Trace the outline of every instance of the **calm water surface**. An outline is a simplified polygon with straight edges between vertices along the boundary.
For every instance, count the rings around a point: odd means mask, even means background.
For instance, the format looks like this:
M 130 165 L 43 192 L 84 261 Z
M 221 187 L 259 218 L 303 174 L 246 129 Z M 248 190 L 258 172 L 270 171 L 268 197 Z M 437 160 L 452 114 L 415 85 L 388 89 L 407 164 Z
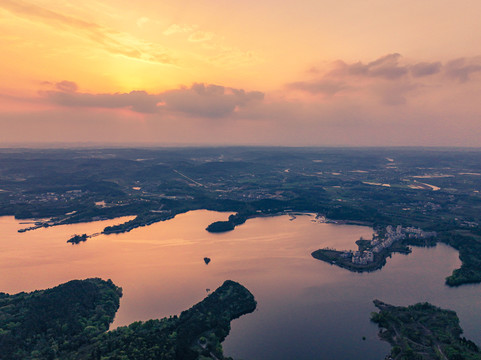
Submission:
M 126 221 L 122 219 L 61 226 L 20 233 L 18 229 L 26 226 L 11 217 L 0 217 L 0 291 L 11 293 L 51 287 L 75 278 L 99 277 L 112 280 L 125 291 L 113 327 L 125 325 L 137 320 L 144 320 L 177 314 L 204 298 L 208 289 L 214 290 L 228 278 L 244 284 L 256 297 L 258 308 L 255 312 L 233 321 L 231 333 L 224 343 L 225 353 L 237 359 L 265 360 L 276 359 L 383 359 L 390 347 L 377 339 L 377 327 L 369 321 L 369 314 L 375 310 L 372 300 L 377 298 L 396 305 L 406 305 L 425 300 L 457 311 L 466 336 L 481 345 L 481 286 L 473 285 L 452 289 L 444 286 L 444 279 L 459 263 L 457 251 L 443 245 L 428 249 L 417 248 L 408 256 L 395 254 L 380 272 L 356 274 L 313 259 L 309 254 L 314 250 L 327 246 L 342 249 L 355 249 L 354 243 L 360 236 L 370 238 L 373 230 L 368 227 L 316 223 L 312 216 L 299 216 L 293 220 L 288 216 L 252 219 L 228 234 L 211 234 L 203 230 L 210 222 L 226 219 L 228 214 L 206 211 L 196 211 L 178 215 L 175 219 L 134 230 L 130 233 L 95 237 L 77 246 L 64 243 L 72 234 L 95 233 L 109 225 Z M 213 259 L 208 266 L 202 260 L 206 256 Z

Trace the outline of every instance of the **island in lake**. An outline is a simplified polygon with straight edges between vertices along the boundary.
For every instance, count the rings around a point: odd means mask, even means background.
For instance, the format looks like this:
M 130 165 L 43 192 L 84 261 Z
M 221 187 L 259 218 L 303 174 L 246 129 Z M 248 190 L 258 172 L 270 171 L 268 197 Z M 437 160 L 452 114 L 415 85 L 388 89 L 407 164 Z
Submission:
M 393 360 L 418 360 L 481 360 L 481 354 L 477 345 L 471 341 L 460 336 L 463 332 L 459 324 L 459 319 L 454 311 L 441 309 L 428 303 L 420 303 L 406 307 L 397 307 L 375 299 L 374 304 L 380 311 L 372 314 L 371 320 L 379 325 L 380 330 L 379 337 L 392 345 L 391 353 L 385 358 Z
M 233 281 L 228 280 L 202 301 L 177 316 L 143 322 L 138 322 L 107 332 L 118 308 L 122 290 L 111 282 L 96 278 L 84 280 L 74 280 L 50 289 L 12 295 L 0 293 L 0 347 L 2 360 L 19 360 L 48 359 L 71 360 L 120 359 L 150 359 L 221 360 L 226 359 L 223 354 L 221 343 L 229 333 L 232 320 L 255 310 L 256 302 L 252 294 L 243 286 Z
M 78 244 L 81 242 L 85 242 L 89 236 L 87 234 L 83 234 L 81 235 L 75 234 L 68 240 L 66 241 L 69 243 L 74 244 L 72 245 Z
M 208 232 L 215 233 L 225 232 L 234 230 L 234 228 L 238 225 L 245 223 L 245 222 L 249 216 L 249 215 L 245 213 L 243 214 L 238 213 L 236 214 L 230 215 L 227 221 L 217 221 L 209 225 L 206 229 Z
M 429 232 L 413 227 L 403 227 L 399 225 L 395 227 L 388 225 L 383 232 L 379 231 L 373 235 L 372 240 L 367 240 L 361 239 L 355 242 L 358 246 L 358 251 L 346 250 L 340 251 L 328 248 L 316 250 L 311 254 L 314 258 L 334 264 L 352 271 L 361 272 L 367 272 L 377 270 L 383 267 L 386 263 L 386 258 L 395 252 L 404 253 L 406 254 L 411 252 L 408 245 L 412 244 L 419 245 L 431 245 L 437 234 L 433 231 Z

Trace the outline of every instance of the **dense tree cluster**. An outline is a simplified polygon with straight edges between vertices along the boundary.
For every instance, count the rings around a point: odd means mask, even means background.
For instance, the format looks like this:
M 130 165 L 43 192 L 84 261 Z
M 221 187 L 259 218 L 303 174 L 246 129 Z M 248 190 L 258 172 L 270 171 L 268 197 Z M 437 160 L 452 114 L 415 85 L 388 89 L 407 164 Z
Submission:
M 106 281 L 99 279 L 74 280 L 51 289 L 13 295 L 2 294 L 0 298 L 0 340 L 1 358 L 5 360 L 36 359 L 51 359 L 64 358 L 81 347 L 90 343 L 92 339 L 108 330 L 109 325 L 112 321 L 119 306 L 119 299 L 122 293 L 120 288 L 116 287 L 110 280 Z
M 114 360 L 134 359 L 145 360 L 150 359 L 177 360 L 193 360 L 202 357 L 224 359 L 221 344 L 230 331 L 230 321 L 242 315 L 254 311 L 256 303 L 252 294 L 238 283 L 231 281 L 226 281 L 223 285 L 201 302 L 177 316 L 158 320 L 150 320 L 146 322 L 136 322 L 127 327 L 122 327 L 103 335 L 99 340 L 91 355 L 90 359 L 110 359 Z
M 252 294 L 240 284 L 229 280 L 201 302 L 177 316 L 162 319 L 139 322 L 107 332 L 109 326 L 119 306 L 121 290 L 111 282 L 98 279 L 75 280 L 51 289 L 13 295 L 0 294 L 0 347 L 2 360 L 39 359 L 58 360 L 133 360 L 168 359 L 188 360 L 212 358 L 217 359 L 224 359 L 221 344 L 230 331 L 230 321 L 255 309 L 256 303 Z
M 453 360 L 481 360 L 481 354 L 476 344 L 460 336 L 463 332 L 459 325 L 459 319 L 454 311 L 441 309 L 428 303 L 420 303 L 406 307 L 397 307 L 375 300 L 375 304 L 381 311 L 372 315 L 371 320 L 381 328 L 380 337 L 390 343 L 393 347 L 391 351 L 391 358 L 395 360 L 440 360 L 444 359 Z

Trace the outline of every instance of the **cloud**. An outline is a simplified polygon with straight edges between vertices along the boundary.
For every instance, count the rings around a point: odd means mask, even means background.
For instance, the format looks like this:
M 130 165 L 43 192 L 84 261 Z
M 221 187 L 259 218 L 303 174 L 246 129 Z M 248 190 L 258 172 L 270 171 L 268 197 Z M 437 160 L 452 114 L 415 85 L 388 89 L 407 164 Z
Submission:
M 214 35 L 214 34 L 210 32 L 200 31 L 196 31 L 189 36 L 188 40 L 191 42 L 203 42 L 208 41 L 213 39 Z
M 179 33 L 188 33 L 192 32 L 196 30 L 197 26 L 185 25 L 186 24 L 181 25 L 177 24 L 171 24 L 167 29 L 163 31 L 163 34 L 167 36 L 172 35 Z
M 374 101 L 383 105 L 394 106 L 406 104 L 407 100 L 406 95 L 416 87 L 409 78 L 410 65 L 405 62 L 400 54 L 395 53 L 386 55 L 366 63 L 362 62 L 348 63 L 339 59 L 324 67 L 324 73 L 317 66 L 315 71 L 309 71 L 305 74 L 312 79 L 294 82 L 287 84 L 288 89 L 302 91 L 314 95 L 318 94 L 328 96 L 338 95 L 348 101 L 356 101 L 361 98 L 368 102 Z M 430 66 L 418 65 L 415 71 L 419 73 L 433 71 Z
M 76 92 L 78 88 L 77 84 L 75 82 L 67 81 L 60 81 L 62 82 L 57 82 L 55 85 L 58 90 L 65 92 Z
M 286 84 L 286 89 L 304 92 L 313 95 L 331 96 L 342 97 L 347 101 L 355 101 L 361 99 L 366 102 L 373 102 L 386 106 L 402 106 L 422 95 L 429 97 L 429 93 L 440 93 L 440 89 L 448 90 L 453 84 L 453 80 L 464 83 L 474 79 L 475 74 L 481 73 L 481 57 L 455 59 L 444 64 L 440 61 L 424 62 L 414 61 L 403 57 L 397 53 L 382 56 L 370 62 L 358 62 L 350 63 L 339 60 L 323 66 L 311 66 L 303 75 L 304 79 Z
M 143 26 L 151 21 L 148 17 L 142 17 L 138 19 L 136 23 L 139 28 L 143 28 Z
M 358 98 L 334 97 L 322 102 L 305 102 L 270 98 L 265 101 L 258 101 L 261 96 L 239 91 L 237 97 L 244 105 L 242 111 L 229 114 L 233 121 L 211 121 L 193 116 L 186 112 L 169 112 L 164 109 L 167 103 L 158 112 L 140 117 L 134 112 L 99 111 L 86 107 L 76 109 L 53 107 L 34 112 L 25 105 L 22 112 L 4 112 L 0 118 L 0 127 L 6 131 L 0 132 L 0 143 L 13 142 L 84 142 L 93 141 L 99 144 L 138 145 L 244 145 L 325 146 L 329 145 L 358 146 L 479 146 L 481 106 L 477 100 L 476 83 L 462 84 L 448 81 L 445 88 L 433 88 L 434 93 L 420 94 L 418 102 L 411 101 L 395 111 L 388 107 L 382 107 L 369 101 L 370 94 L 363 94 Z M 189 88 L 177 89 L 185 101 L 190 96 L 211 96 L 215 98 L 234 94 L 228 88 L 198 84 Z M 396 84 L 384 81 L 385 86 Z
M 103 50 L 114 55 L 120 55 L 134 59 L 164 64 L 174 64 L 178 61 L 166 50 L 157 44 L 146 42 L 136 38 L 126 33 L 122 33 L 110 28 L 106 27 L 71 16 L 54 11 L 23 0 L 1 0 L 0 7 L 8 11 L 17 16 L 41 23 L 45 25 L 73 33 L 81 36 L 100 46 Z
M 334 74 L 338 73 L 354 76 L 373 78 L 377 77 L 392 80 L 398 79 L 404 76 L 408 73 L 408 68 L 399 64 L 401 56 L 400 54 L 395 53 L 393 54 L 389 54 L 375 60 L 366 64 L 359 62 L 352 64 L 347 64 L 341 60 L 337 62 L 339 67 L 334 72 Z
M 164 36 L 169 36 L 181 34 L 177 39 L 190 43 L 201 44 L 206 54 L 201 56 L 202 60 L 214 66 L 227 67 L 233 70 L 234 67 L 249 65 L 253 64 L 257 62 L 263 61 L 259 54 L 251 50 L 238 48 L 238 47 L 226 44 L 226 38 L 213 32 L 201 30 L 198 25 L 177 24 L 173 23 L 168 28 L 163 31 Z
M 158 104 L 161 100 L 158 95 L 151 95 L 143 91 L 134 91 L 127 93 L 103 94 L 97 94 L 81 93 L 69 91 L 48 91 L 40 93 L 43 95 L 51 102 L 66 107 L 87 107 L 108 108 L 112 109 L 117 108 L 128 108 L 135 112 L 144 113 L 154 113 L 159 111 Z
M 176 34 L 189 34 L 187 40 L 190 42 L 203 42 L 212 40 L 215 36 L 215 34 L 211 32 L 199 30 L 197 25 L 176 24 L 172 24 L 165 30 L 163 32 L 164 35 L 168 36 Z
M 459 58 L 448 62 L 445 67 L 445 71 L 447 76 L 457 80 L 461 82 L 467 82 L 473 73 L 481 72 L 481 57 L 468 59 L 469 58 Z
M 470 80 L 472 75 L 481 71 L 481 57 L 467 58 L 464 57 L 452 60 L 444 64 L 440 61 L 411 63 L 399 54 L 396 53 L 383 56 L 373 61 L 366 63 L 360 62 L 349 64 L 341 60 L 332 63 L 333 69 L 326 74 L 325 77 L 338 78 L 360 78 L 373 79 L 378 78 L 391 81 L 397 81 L 410 79 L 410 74 L 414 78 L 421 78 L 445 73 L 449 78 L 464 82 Z
M 217 85 L 200 83 L 157 93 L 138 91 L 126 93 L 94 94 L 80 90 L 76 83 L 67 81 L 44 83 L 45 89 L 33 104 L 23 103 L 9 97 L 0 97 L 5 105 L 0 121 L 3 129 L 9 129 L 0 134 L 0 141 L 26 140 L 61 141 L 112 141 L 120 143 L 133 142 L 156 144 L 189 144 L 324 145 L 383 145 L 479 146 L 481 109 L 478 97 L 480 82 L 478 58 L 461 58 L 443 64 L 439 62 L 422 62 L 394 56 L 389 59 L 383 57 L 375 61 L 362 63 L 367 69 L 361 76 L 345 70 L 358 63 L 336 62 L 324 67 L 318 66 L 318 72 L 303 73 L 304 79 L 289 83 L 277 93 L 266 96 L 262 92 Z M 373 75 L 372 70 L 393 65 L 408 69 L 407 73 L 399 77 Z M 110 111 L 97 109 L 128 109 L 128 111 Z
M 214 85 L 208 85 L 197 83 L 188 88 L 184 88 L 168 91 L 162 94 L 165 104 L 165 109 L 172 111 L 185 113 L 190 115 L 211 118 L 221 118 L 229 115 L 253 102 L 257 102 L 263 100 L 264 96 L 262 92 L 255 91 L 247 92 L 242 89 L 237 89 Z
M 215 118 L 226 117 L 251 103 L 262 101 L 265 95 L 261 92 L 255 91 L 248 92 L 244 90 L 209 84 L 196 83 L 189 88 L 185 87 L 156 94 L 150 94 L 144 91 L 133 91 L 128 93 L 96 94 L 77 92 L 78 86 L 69 80 L 53 84 L 56 90 L 41 91 L 40 93 L 48 102 L 67 107 L 89 107 L 115 109 L 124 108 L 139 113 L 183 113 L 194 117 Z
M 343 90 L 348 86 L 343 82 L 335 81 L 327 79 L 321 79 L 317 81 L 300 81 L 287 84 L 287 88 L 297 90 L 308 92 L 314 94 L 318 94 L 333 95 Z
M 429 63 L 425 62 L 421 62 L 410 66 L 410 71 L 413 77 L 422 77 L 436 74 L 440 73 L 442 66 L 441 62 L 435 62 Z
M 407 97 L 408 93 L 418 88 L 418 85 L 409 82 L 395 83 L 390 82 L 390 83 L 377 84 L 373 87 L 373 91 L 378 97 L 381 103 L 381 104 L 391 106 L 405 105 L 407 102 Z

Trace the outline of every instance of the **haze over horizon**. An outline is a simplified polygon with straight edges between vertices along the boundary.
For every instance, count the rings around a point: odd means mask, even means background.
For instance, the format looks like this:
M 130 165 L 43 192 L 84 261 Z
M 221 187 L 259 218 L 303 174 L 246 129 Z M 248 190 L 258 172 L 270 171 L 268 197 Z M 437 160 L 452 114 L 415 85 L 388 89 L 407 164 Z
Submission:
M 382 1 L 355 2 L 346 0 L 259 2 L 248 0 L 238 3 L 206 0 L 194 2 L 166 0 L 162 2 L 113 0 L 58 3 L 52 0 L 0 0 L 0 48 L 3 54 L 0 63 L 0 147 L 12 144 L 118 144 L 173 145 L 400 146 L 481 146 L 481 28 L 479 24 L 481 2 L 475 0 L 447 1 Z

